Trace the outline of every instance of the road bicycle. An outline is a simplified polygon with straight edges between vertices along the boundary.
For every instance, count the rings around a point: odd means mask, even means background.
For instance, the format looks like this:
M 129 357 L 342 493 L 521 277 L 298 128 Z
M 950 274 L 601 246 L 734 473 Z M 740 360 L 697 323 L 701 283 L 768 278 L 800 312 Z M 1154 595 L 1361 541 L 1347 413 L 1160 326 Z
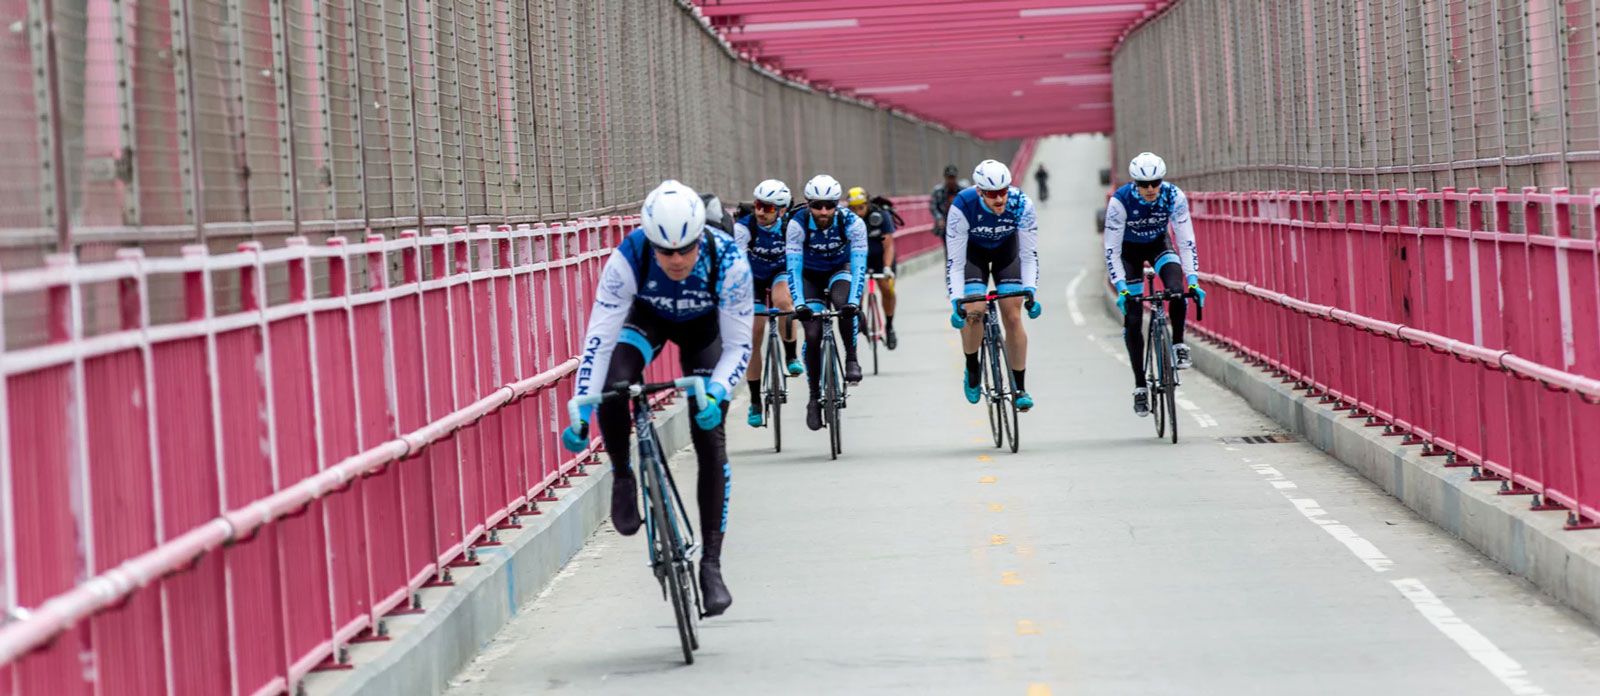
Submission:
M 763 410 L 766 420 L 773 432 L 773 444 L 775 452 L 782 452 L 782 436 L 781 413 L 782 405 L 788 402 L 787 384 L 789 377 L 783 358 L 783 346 L 779 325 L 782 319 L 793 315 L 792 311 L 780 311 L 776 309 L 769 309 L 764 315 L 768 317 L 763 374 L 764 379 L 761 397 Z
M 1019 392 L 1015 387 L 1001 327 L 999 301 L 1008 298 L 1029 296 L 1026 291 L 1001 293 L 994 292 L 962 298 L 961 303 L 985 302 L 986 306 L 983 313 L 984 329 L 983 341 L 980 345 L 980 370 L 995 447 L 1009 447 L 1013 454 L 1019 450 L 1020 428 L 1015 400 Z
M 649 397 L 658 392 L 681 389 L 692 395 L 699 410 L 708 407 L 703 377 L 685 377 L 671 382 L 647 384 L 616 383 L 601 393 L 573 398 L 568 405 L 571 422 L 582 422 L 580 408 L 624 399 L 631 404 L 638 447 L 638 460 L 649 565 L 663 592 L 664 599 L 671 599 L 685 664 L 694 664 L 694 651 L 698 649 L 697 623 L 703 612 L 694 558 L 699 551 L 693 528 L 667 462 L 668 455 L 654 425 Z
M 822 403 L 825 428 L 829 431 L 830 447 L 830 459 L 837 459 L 842 452 L 842 436 L 839 412 L 847 406 L 848 386 L 845 379 L 834 330 L 835 320 L 844 314 L 838 311 L 813 311 L 814 320 L 822 322 L 821 350 L 820 363 L 822 372 L 819 377 L 822 390 Z
M 871 349 L 872 363 L 872 374 L 879 375 L 879 346 L 884 342 L 886 321 L 882 303 L 882 294 L 878 284 L 895 277 L 892 273 L 874 273 L 868 275 L 868 281 L 864 303 L 864 318 L 858 317 L 861 332 L 867 339 Z
M 1171 443 L 1177 444 L 1179 438 L 1177 417 L 1176 388 L 1180 385 L 1166 305 L 1169 300 L 1195 298 L 1193 290 L 1169 291 L 1131 297 L 1150 307 L 1143 367 L 1151 401 L 1150 405 L 1158 439 L 1170 434 Z M 1145 275 L 1147 288 L 1153 281 L 1154 272 L 1146 269 Z M 1197 321 L 1203 316 L 1203 306 L 1197 305 Z

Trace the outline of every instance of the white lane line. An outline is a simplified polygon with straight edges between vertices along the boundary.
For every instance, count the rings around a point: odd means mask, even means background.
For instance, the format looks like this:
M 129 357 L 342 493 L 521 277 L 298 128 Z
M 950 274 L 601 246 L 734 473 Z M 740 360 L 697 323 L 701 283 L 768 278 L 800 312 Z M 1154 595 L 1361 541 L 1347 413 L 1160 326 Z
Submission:
M 1196 421 L 1201 428 L 1209 428 L 1218 426 L 1219 422 L 1200 408 L 1193 402 L 1180 396 L 1176 398 L 1177 404 L 1191 415 Z
M 1392 585 L 1435 627 L 1517 696 L 1547 696 L 1547 692 L 1527 678 L 1527 672 L 1517 661 L 1502 651 L 1488 638 L 1457 615 L 1417 578 L 1391 580 Z M 1264 478 L 1304 516 L 1327 532 L 1376 572 L 1381 573 L 1391 570 L 1395 564 L 1373 544 L 1347 526 L 1327 517 L 1327 513 L 1314 499 L 1295 496 L 1291 493 L 1297 486 L 1272 465 L 1253 463 L 1249 457 L 1242 457 L 1243 461 Z
M 1493 642 L 1459 617 L 1416 578 L 1392 579 L 1391 584 L 1399 590 L 1425 618 L 1481 665 L 1513 693 L 1519 696 L 1543 696 L 1548 693 L 1528 679 L 1526 670 L 1515 660 L 1495 646 Z
M 1066 299 L 1069 313 L 1074 324 L 1078 326 L 1086 326 L 1086 320 L 1079 306 L 1077 292 L 1080 283 L 1087 276 L 1087 269 L 1080 269 L 1068 285 L 1066 291 Z

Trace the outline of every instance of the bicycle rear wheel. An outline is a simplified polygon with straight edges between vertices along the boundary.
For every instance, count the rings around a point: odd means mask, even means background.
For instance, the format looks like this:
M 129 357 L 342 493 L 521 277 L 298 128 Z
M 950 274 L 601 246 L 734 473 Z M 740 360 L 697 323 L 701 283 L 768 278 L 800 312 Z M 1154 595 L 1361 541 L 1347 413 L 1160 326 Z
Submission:
M 665 482 L 659 472 L 660 463 L 640 462 L 647 466 L 653 480 L 647 489 L 651 513 L 655 521 L 653 528 L 657 550 L 656 563 L 665 565 L 664 572 L 668 594 L 672 604 L 684 659 L 686 664 L 694 664 L 693 652 L 698 646 L 694 623 L 697 618 L 693 613 L 694 600 L 689 596 L 690 585 L 684 582 L 682 567 L 690 562 L 682 557 L 683 551 L 679 543 L 676 520 L 669 516 L 666 503 Z
M 1174 353 L 1171 347 L 1170 334 L 1163 334 L 1168 337 L 1165 350 L 1160 361 L 1164 375 L 1163 379 L 1165 385 L 1165 405 L 1167 412 L 1167 418 L 1171 442 L 1176 445 L 1179 439 L 1178 430 L 1178 418 L 1176 412 L 1176 391 L 1178 384 L 1178 380 Z

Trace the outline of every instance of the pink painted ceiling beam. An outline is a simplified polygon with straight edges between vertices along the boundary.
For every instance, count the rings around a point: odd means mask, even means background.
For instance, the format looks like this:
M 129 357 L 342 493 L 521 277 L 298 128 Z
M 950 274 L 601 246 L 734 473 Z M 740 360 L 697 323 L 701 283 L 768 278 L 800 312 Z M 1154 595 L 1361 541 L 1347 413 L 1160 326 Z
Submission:
M 1054 133 L 1110 131 L 1113 123 L 1112 88 L 1109 77 L 1112 50 L 1129 29 L 1170 6 L 1170 0 L 696 0 L 703 15 L 736 47 L 766 65 L 816 86 L 851 94 L 983 137 L 1016 137 Z

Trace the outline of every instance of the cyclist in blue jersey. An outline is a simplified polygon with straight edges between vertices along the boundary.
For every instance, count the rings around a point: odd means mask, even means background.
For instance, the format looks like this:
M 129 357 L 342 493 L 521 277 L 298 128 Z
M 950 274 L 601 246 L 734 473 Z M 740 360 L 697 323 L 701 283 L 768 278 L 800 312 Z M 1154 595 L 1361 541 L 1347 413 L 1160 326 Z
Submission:
M 820 399 L 821 321 L 812 317 L 812 313 L 830 307 L 840 312 L 837 335 L 845 342 L 845 380 L 853 384 L 861 381 L 862 373 L 858 360 L 854 319 L 863 292 L 867 258 L 867 234 L 864 222 L 848 209 L 838 209 L 843 189 L 837 180 L 826 174 L 820 174 L 809 180 L 804 191 L 808 205 L 790 217 L 786 231 L 786 251 L 791 287 L 799 289 L 796 315 L 805 326 L 805 358 L 809 396 L 807 407 L 807 425 L 810 430 L 820 430 L 823 424 Z
M 793 312 L 794 305 L 790 289 L 786 255 L 787 241 L 782 218 L 791 202 L 791 190 L 781 181 L 769 178 L 754 189 L 753 212 L 734 221 L 734 241 L 746 254 L 751 265 L 754 281 L 755 315 L 752 330 L 754 345 L 747 381 L 751 401 L 746 421 L 753 427 L 765 426 L 761 395 L 761 385 L 763 362 L 761 358 L 768 320 L 766 315 L 768 304 L 784 312 Z M 798 356 L 792 321 L 786 317 L 779 326 L 788 373 L 797 376 L 803 371 Z
M 751 355 L 750 336 L 753 303 L 751 270 L 743 251 L 728 236 L 707 227 L 704 202 L 691 188 L 669 179 L 648 196 L 641 210 L 641 227 L 631 232 L 611 255 L 603 269 L 584 341 L 576 378 L 575 396 L 594 394 L 619 381 L 639 382 L 647 366 L 669 340 L 678 345 L 683 373 L 706 377 L 710 407 L 695 412 L 691 436 L 699 467 L 698 492 L 700 528 L 705 536 L 699 575 L 708 617 L 723 613 L 732 601 L 720 572 L 720 558 L 726 531 L 730 476 L 723 424 L 729 396 L 743 375 Z M 604 403 L 593 414 L 586 408 L 581 419 L 562 432 L 563 444 L 572 451 L 581 451 L 589 444 L 588 423 L 594 416 L 613 466 L 611 522 L 620 534 L 633 535 L 641 526 L 636 479 L 629 462 L 631 420 L 626 401 Z
M 1104 228 L 1105 257 L 1109 280 L 1117 291 L 1117 304 L 1124 314 L 1124 338 L 1135 377 L 1134 410 L 1140 417 L 1149 415 L 1149 395 L 1144 371 L 1143 304 L 1134 299 L 1143 292 L 1143 269 L 1146 263 L 1151 263 L 1168 291 L 1185 286 L 1196 293 L 1198 302 L 1203 305 L 1205 295 L 1198 282 L 1198 254 L 1187 199 L 1180 187 L 1163 181 L 1167 171 L 1165 162 L 1153 153 L 1143 152 L 1131 161 L 1129 167 L 1130 182 L 1117 189 L 1107 204 Z M 1187 301 L 1181 298 L 1170 301 L 1168 309 L 1177 369 L 1188 369 L 1191 365 L 1190 351 L 1184 342 Z M 1168 234 L 1169 226 L 1177 239 L 1176 251 Z
M 961 298 L 987 293 L 991 279 L 997 292 L 1027 292 L 1027 296 L 999 300 L 1006 348 L 1017 395 L 1014 402 L 1019 411 L 1029 411 L 1036 403 L 1025 387 L 1027 337 L 1021 318 L 1024 307 L 1032 319 L 1042 314 L 1042 305 L 1034 296 L 1038 283 L 1037 224 L 1033 204 L 1021 190 L 1011 186 L 1012 176 L 1007 166 L 995 160 L 984 160 L 973 173 L 974 186 L 961 191 L 952 201 L 946 217 L 947 287 L 953 310 L 950 323 L 962 332 L 962 345 L 965 356 L 964 393 L 969 403 L 977 404 L 982 396 L 979 352 L 983 338 L 982 321 L 968 321 L 981 316 L 985 309 L 984 302 L 961 304 Z

